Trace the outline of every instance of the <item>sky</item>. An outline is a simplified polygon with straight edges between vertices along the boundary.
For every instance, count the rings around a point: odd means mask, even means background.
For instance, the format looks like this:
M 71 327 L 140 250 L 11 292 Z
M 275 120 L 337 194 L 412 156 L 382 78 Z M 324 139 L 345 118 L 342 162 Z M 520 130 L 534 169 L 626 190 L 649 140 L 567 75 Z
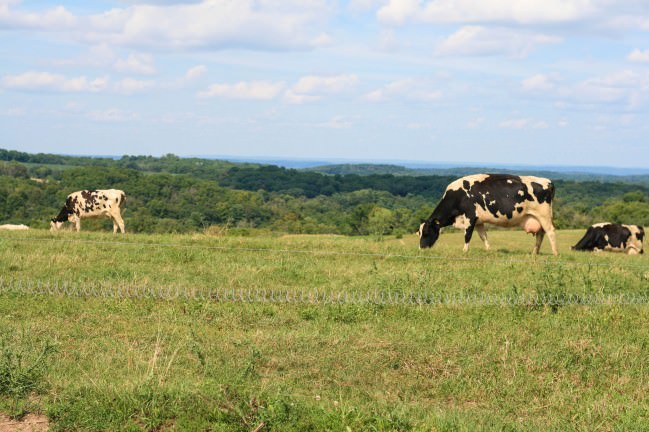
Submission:
M 380 161 L 404 160 L 439 163 L 507 164 L 649 167 L 649 2 L 641 0 L 269 0 L 32 1 L 0 0 L 0 148 L 32 152 L 89 155 L 191 155 Z

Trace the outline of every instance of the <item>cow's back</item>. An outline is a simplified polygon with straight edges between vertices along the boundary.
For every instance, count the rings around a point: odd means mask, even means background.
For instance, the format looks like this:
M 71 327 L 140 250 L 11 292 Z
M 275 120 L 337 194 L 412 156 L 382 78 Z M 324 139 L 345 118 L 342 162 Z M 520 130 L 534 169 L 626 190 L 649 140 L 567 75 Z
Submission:
M 111 204 L 117 205 L 118 207 L 122 205 L 125 199 L 125 195 L 124 191 L 116 189 L 109 189 L 105 190 L 99 190 L 96 192 L 100 192 L 107 197 L 107 200 L 111 202 Z
M 122 190 L 114 189 L 107 189 L 103 190 L 84 190 L 71 193 L 66 200 L 66 205 L 72 213 L 79 217 L 92 217 L 110 214 L 110 213 L 119 212 L 120 206 L 124 201 L 125 195 Z
M 526 226 L 530 217 L 541 220 L 552 220 L 552 203 L 554 196 L 554 186 L 550 180 L 541 177 L 529 176 L 518 176 L 506 174 L 474 174 L 455 180 L 447 187 L 444 197 L 455 202 L 452 206 L 459 208 L 468 219 L 475 217 L 482 223 L 487 223 L 502 226 Z

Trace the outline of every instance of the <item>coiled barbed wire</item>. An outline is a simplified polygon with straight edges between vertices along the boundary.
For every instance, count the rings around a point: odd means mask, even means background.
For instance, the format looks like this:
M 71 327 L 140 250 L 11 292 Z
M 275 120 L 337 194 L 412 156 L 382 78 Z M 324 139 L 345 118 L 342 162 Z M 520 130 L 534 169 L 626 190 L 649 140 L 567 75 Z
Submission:
M 324 291 L 316 288 L 310 289 L 255 289 L 212 287 L 204 289 L 130 284 L 120 283 L 114 286 L 102 281 L 96 282 L 83 282 L 13 279 L 0 277 L 0 295 L 58 296 L 67 297 L 89 297 L 115 299 L 149 299 L 169 301 L 188 300 L 205 302 L 226 303 L 317 305 L 370 305 L 423 306 L 525 306 L 530 307 L 579 305 L 583 306 L 606 305 L 649 305 L 649 293 L 623 293 L 613 294 L 581 292 L 577 293 L 538 292 L 534 293 L 452 293 L 388 291 L 371 290 L 359 291 Z

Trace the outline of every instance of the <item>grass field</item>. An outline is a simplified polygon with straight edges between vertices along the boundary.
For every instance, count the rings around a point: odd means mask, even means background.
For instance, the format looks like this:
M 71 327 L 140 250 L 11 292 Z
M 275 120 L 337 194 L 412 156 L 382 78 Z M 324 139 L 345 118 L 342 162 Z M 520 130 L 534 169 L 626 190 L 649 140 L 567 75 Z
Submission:
M 649 430 L 649 305 L 490 306 L 263 304 L 224 303 L 188 300 L 117 299 L 37 295 L 4 292 L 0 294 L 0 412 L 18 417 L 30 411 L 47 415 L 52 430 L 378 431 L 533 430 Z M 508 295 L 517 294 L 649 294 L 649 263 L 645 256 L 576 253 L 569 250 L 583 232 L 559 231 L 559 257 L 550 256 L 547 241 L 540 257 L 532 257 L 533 238 L 517 231 L 490 231 L 491 252 L 484 251 L 477 237 L 468 255 L 462 253 L 461 233 L 445 233 L 433 250 L 418 251 L 416 236 L 381 240 L 332 236 L 288 236 L 214 237 L 203 235 L 161 236 L 33 231 L 0 234 L 0 273 L 5 280 L 74 282 L 83 285 L 101 281 L 109 286 L 137 285 L 197 290 L 216 288 L 283 290 L 317 289 L 321 292 L 419 292 Z

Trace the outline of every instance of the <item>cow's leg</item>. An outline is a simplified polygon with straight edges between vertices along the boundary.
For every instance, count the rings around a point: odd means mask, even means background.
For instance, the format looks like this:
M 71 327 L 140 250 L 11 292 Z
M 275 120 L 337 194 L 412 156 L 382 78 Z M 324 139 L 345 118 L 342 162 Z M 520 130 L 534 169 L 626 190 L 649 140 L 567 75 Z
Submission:
M 476 220 L 474 219 L 475 220 L 471 220 L 469 226 L 466 228 L 465 233 L 465 242 L 463 250 L 464 252 L 468 252 L 469 248 L 469 244 L 472 237 L 473 231 L 476 225 Z
M 533 250 L 533 254 L 539 254 L 540 250 L 545 234 L 545 233 L 541 228 L 535 235 L 535 245 Z
M 551 248 L 554 255 L 558 255 L 558 252 L 556 242 L 555 230 L 553 225 L 551 221 L 543 222 L 545 221 L 540 221 L 543 230 L 547 235 L 550 242 Z M 540 242 L 537 247 L 540 249 Z M 538 254 L 538 249 L 537 252 Z
M 487 233 L 484 224 L 477 224 L 476 227 L 478 233 L 480 238 L 483 242 L 486 250 L 490 250 L 490 245 L 487 238 Z
M 121 232 L 121 233 L 125 233 L 125 227 L 124 222 L 120 215 L 119 214 L 113 216 L 113 223 L 114 233 L 117 233 L 118 226 Z
M 80 221 L 80 217 L 77 217 L 75 221 L 75 227 L 77 232 L 80 232 L 81 226 Z

